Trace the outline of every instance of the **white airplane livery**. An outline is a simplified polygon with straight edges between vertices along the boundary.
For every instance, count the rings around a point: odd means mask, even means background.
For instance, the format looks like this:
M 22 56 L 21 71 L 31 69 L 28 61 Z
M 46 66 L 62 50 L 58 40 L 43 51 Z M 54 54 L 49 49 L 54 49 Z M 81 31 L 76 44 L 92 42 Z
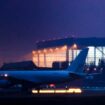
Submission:
M 84 48 L 78 55 L 75 59 L 70 65 L 67 69 L 61 70 L 43 70 L 43 71 L 35 69 L 36 70 L 27 70 L 29 71 L 21 70 L 16 70 L 18 71 L 14 70 L 15 71 L 11 70 L 0 70 L 0 87 L 9 87 L 17 84 L 21 84 L 23 87 L 32 88 L 45 84 L 57 83 L 61 83 L 69 81 L 71 81 L 81 78 L 86 75 L 83 72 L 83 68 L 85 63 L 86 57 L 88 53 L 88 48 Z

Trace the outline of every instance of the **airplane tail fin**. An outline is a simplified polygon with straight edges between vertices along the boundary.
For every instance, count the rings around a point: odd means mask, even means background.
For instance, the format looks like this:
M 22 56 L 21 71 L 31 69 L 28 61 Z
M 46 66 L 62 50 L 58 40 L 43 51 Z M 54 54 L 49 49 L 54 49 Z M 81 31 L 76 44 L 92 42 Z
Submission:
M 75 59 L 68 68 L 67 70 L 71 72 L 72 73 L 83 73 L 83 67 L 85 63 L 86 57 L 88 53 L 89 48 L 84 48 Z

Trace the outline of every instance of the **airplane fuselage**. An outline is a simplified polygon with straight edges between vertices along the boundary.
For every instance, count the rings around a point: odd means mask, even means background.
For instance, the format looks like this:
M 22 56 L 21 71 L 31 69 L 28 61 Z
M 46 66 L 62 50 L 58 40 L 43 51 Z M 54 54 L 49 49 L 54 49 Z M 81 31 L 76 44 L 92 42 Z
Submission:
M 6 75 L 7 77 L 6 78 L 10 77 L 14 77 L 15 80 L 15 78 L 18 79 L 23 80 L 35 83 L 36 84 L 52 83 L 57 83 L 64 82 L 70 79 L 70 77 L 69 72 L 65 70 L 61 71 L 60 70 L 58 71 L 35 71 L 37 70 L 33 71 L 31 70 L 29 71 L 0 71 L 0 75 Z
M 3 71 L 5 70 L 0 70 L 0 78 L 1 82 L 0 84 L 3 83 L 2 80 L 5 80 L 5 84 L 4 82 L 5 85 L 11 83 L 10 85 L 13 84 L 17 84 L 19 83 L 25 86 L 28 84 L 30 84 L 27 86 L 31 86 L 30 87 L 34 85 L 32 84 L 37 85 L 47 84 L 54 83 L 61 83 L 69 81 L 71 81 L 81 78 L 83 75 L 83 67 L 85 63 L 86 57 L 88 53 L 88 48 L 84 48 L 86 49 L 83 49 L 80 53 L 71 64 L 72 65 L 68 66 L 68 68 L 64 70 L 44 70 L 42 71 L 37 69 L 33 70 L 27 70 L 29 71 L 23 70 L 25 71 L 21 70 L 16 70 L 18 71 L 13 70 L 9 71 L 7 70 Z

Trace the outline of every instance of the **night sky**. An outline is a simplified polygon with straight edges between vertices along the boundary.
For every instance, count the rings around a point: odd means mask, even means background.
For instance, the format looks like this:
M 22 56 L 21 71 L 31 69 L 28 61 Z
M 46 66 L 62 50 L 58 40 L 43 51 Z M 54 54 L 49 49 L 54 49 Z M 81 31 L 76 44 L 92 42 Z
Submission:
M 5 62 L 11 62 L 25 60 L 29 59 L 31 55 L 31 50 L 35 49 L 36 41 L 46 39 L 44 40 L 51 39 L 57 37 L 73 36 L 78 37 L 104 37 L 105 35 L 105 0 L 0 0 L 0 64 L 4 63 Z

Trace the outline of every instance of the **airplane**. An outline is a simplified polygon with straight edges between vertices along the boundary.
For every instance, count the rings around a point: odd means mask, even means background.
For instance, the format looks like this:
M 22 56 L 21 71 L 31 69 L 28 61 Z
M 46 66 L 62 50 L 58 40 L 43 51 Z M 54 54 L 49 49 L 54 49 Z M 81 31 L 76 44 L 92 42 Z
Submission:
M 36 70 L 27 70 L 29 71 L 21 70 L 13 70 L 15 71 L 11 70 L 8 71 L 4 70 L 0 70 L 0 87 L 1 87 L 5 88 L 18 84 L 16 85 L 21 84 L 23 88 L 23 90 L 28 90 L 29 88 L 31 89 L 35 87 L 37 88 L 44 84 L 61 83 L 69 81 L 71 81 L 82 78 L 82 77 L 86 76 L 83 72 L 83 68 L 85 63 L 86 57 L 88 53 L 89 48 L 84 48 L 78 55 L 75 59 L 70 65 L 67 69 L 61 70 L 57 70 L 53 71 L 49 70 L 45 70 L 43 71 L 35 69 Z

